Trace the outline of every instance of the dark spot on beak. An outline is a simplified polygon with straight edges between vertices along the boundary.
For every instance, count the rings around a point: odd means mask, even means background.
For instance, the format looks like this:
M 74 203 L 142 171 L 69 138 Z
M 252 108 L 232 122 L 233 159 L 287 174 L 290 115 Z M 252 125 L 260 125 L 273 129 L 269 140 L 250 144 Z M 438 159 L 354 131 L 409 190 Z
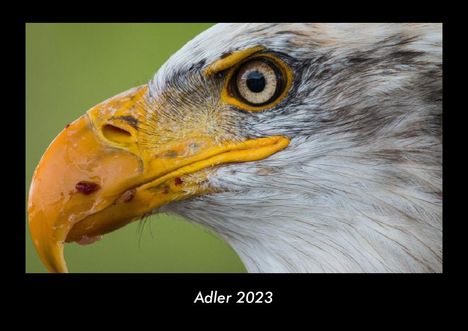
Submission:
M 68 123 L 65 127 L 66 130 L 70 125 L 70 123 Z
M 175 180 L 175 185 L 176 185 L 178 186 L 183 184 L 183 181 L 180 177 L 176 177 Z
M 174 158 L 178 156 L 178 153 L 175 151 L 171 150 L 167 152 L 163 155 L 167 158 Z
M 223 59 L 231 55 L 233 53 L 229 51 L 226 52 L 223 52 L 220 57 L 220 59 Z
M 127 191 L 123 193 L 123 194 L 119 200 L 122 202 L 127 203 L 133 200 L 135 196 L 136 192 L 136 189 L 131 189 Z
M 101 188 L 99 184 L 93 182 L 83 181 L 79 181 L 75 186 L 76 191 L 86 195 L 88 195 L 100 189 Z

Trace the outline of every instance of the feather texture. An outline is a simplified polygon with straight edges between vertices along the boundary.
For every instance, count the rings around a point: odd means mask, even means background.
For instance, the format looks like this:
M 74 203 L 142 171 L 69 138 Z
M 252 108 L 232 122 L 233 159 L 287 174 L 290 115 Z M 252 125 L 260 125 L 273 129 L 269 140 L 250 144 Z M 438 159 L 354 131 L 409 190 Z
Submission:
M 247 113 L 221 105 L 217 111 L 229 111 L 237 116 L 225 126 L 230 138 L 284 135 L 291 139 L 291 144 L 283 151 L 261 161 L 221 166 L 211 173 L 209 184 L 223 192 L 170 204 L 157 211 L 177 213 L 214 231 L 236 250 L 250 272 L 442 272 L 442 50 L 441 24 L 220 24 L 206 31 L 187 44 L 166 63 L 149 83 L 154 94 L 162 94 L 172 86 L 184 86 L 185 93 L 205 87 L 199 71 L 227 52 L 263 44 L 268 51 L 281 54 L 294 73 L 293 88 L 287 97 L 273 109 L 258 113 Z M 195 102 L 195 107 L 202 108 L 206 100 L 217 100 L 215 93 Z M 214 91 L 222 85 L 211 82 Z

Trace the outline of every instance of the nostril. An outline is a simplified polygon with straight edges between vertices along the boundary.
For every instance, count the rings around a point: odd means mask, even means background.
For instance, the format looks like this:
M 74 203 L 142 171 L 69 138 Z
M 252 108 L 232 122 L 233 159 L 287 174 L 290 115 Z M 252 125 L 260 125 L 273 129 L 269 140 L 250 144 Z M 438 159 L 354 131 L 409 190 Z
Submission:
M 107 124 L 102 127 L 102 132 L 106 139 L 107 139 L 111 141 L 119 143 L 126 142 L 130 142 L 131 140 L 131 133 L 126 130 L 116 126 L 109 124 Z

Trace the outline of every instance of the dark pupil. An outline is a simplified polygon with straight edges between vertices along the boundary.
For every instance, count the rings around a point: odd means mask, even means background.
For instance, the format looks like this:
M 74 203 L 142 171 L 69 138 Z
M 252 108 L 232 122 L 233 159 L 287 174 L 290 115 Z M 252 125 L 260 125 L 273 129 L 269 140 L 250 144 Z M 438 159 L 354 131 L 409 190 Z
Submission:
M 265 78 L 263 74 L 257 71 L 253 71 L 248 74 L 246 81 L 246 84 L 250 91 L 255 92 L 253 93 L 258 93 L 264 90 L 265 86 Z

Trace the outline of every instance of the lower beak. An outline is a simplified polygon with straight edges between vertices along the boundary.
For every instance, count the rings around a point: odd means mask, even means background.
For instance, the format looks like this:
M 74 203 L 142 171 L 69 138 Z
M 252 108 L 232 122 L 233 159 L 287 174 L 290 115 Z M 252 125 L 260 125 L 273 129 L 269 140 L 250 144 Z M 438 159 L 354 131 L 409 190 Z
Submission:
M 163 144 L 155 144 L 151 148 L 143 146 L 141 125 L 147 120 L 144 115 L 146 111 L 147 86 L 145 85 L 114 97 L 94 107 L 81 117 L 69 125 L 58 135 L 45 152 L 34 173 L 30 189 L 28 210 L 30 231 L 39 256 L 50 272 L 68 272 L 63 252 L 65 242 L 89 243 L 94 241 L 104 234 L 119 228 L 169 202 L 211 192 L 211 188 L 206 183 L 208 169 L 219 164 L 259 160 L 287 147 L 289 139 L 277 136 L 236 142 L 220 143 L 207 135 L 195 135 L 174 139 L 165 138 Z

